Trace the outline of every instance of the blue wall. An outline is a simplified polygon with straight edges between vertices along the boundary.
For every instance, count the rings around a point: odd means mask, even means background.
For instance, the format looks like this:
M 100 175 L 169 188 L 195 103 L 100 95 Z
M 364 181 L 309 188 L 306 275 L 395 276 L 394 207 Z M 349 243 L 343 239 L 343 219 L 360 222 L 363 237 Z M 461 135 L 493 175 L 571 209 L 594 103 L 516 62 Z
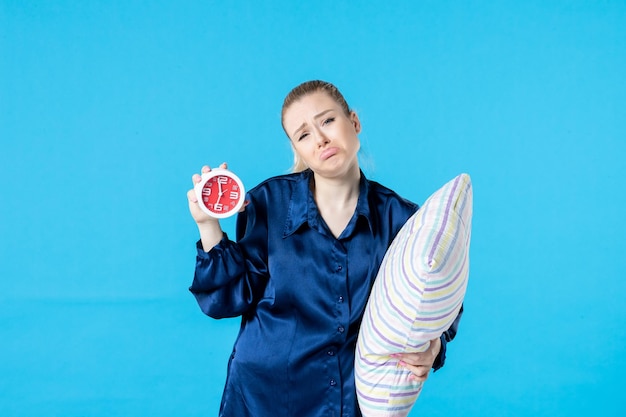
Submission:
M 619 390 L 626 368 L 626 313 L 623 254 L 626 153 L 626 4 L 622 1 L 484 1 L 316 2 L 120 1 L 0 1 L 0 414 L 8 416 L 216 416 L 229 351 L 237 330 L 238 320 L 215 321 L 202 316 L 187 288 L 192 278 L 196 229 L 187 211 L 185 194 L 200 166 L 227 161 L 248 186 L 289 169 L 292 154 L 280 126 L 280 106 L 286 92 L 301 81 L 321 77 L 338 85 L 362 119 L 363 166 L 367 174 L 418 203 L 459 172 L 471 173 L 475 189 L 471 276 L 461 330 L 450 348 L 447 367 L 431 376 L 412 416 L 552 416 L 580 414 L 625 415 L 626 401 Z M 226 221 L 224 226 L 232 235 L 234 222 Z

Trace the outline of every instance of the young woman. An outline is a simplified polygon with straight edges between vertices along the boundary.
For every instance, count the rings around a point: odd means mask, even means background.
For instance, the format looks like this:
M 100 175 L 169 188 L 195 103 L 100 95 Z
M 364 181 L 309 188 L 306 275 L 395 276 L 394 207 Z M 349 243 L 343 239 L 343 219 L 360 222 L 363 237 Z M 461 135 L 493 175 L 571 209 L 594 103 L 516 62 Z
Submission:
M 282 125 L 293 147 L 295 159 L 294 173 L 270 178 L 248 192 L 247 205 L 237 218 L 236 241 L 229 240 L 217 221 L 207 216 L 199 209 L 193 189 L 188 192 L 189 208 L 200 232 L 195 275 L 190 289 L 203 312 L 214 318 L 242 316 L 241 328 L 228 363 L 228 374 L 220 410 L 222 417 L 277 417 L 360 416 L 355 390 L 354 371 L 355 345 L 363 312 L 374 280 L 384 255 L 397 232 L 418 207 L 382 185 L 366 179 L 360 169 L 358 160 L 360 120 L 334 85 L 321 81 L 308 81 L 294 88 L 285 99 L 282 111 Z M 425 381 L 431 369 L 443 366 L 447 341 L 453 339 L 461 315 L 440 339 L 433 340 L 427 352 L 402 354 L 398 363 L 410 369 L 416 379 Z M 200 174 L 192 177 L 194 185 L 200 181 Z

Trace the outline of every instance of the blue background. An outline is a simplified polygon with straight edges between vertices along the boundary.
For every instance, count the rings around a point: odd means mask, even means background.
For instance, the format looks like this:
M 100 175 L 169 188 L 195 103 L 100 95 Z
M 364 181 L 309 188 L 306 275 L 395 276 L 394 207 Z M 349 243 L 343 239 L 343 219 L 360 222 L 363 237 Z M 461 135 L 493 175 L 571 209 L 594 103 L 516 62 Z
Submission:
M 471 277 L 463 322 L 444 369 L 431 376 L 412 416 L 511 416 L 624 415 L 623 375 L 626 371 L 624 219 L 626 154 L 626 3 L 622 1 L 264 1 L 0 1 L 0 415 L 9 416 L 216 416 L 229 353 L 239 320 L 216 321 L 203 316 L 187 290 L 192 278 L 197 232 L 187 210 L 186 195 L 191 175 L 205 163 L 216 165 L 226 160 L 250 188 L 267 177 L 288 172 L 292 153 L 280 126 L 280 107 L 285 94 L 303 80 L 321 78 L 335 83 L 362 118 L 362 163 L 366 174 L 419 203 L 459 172 L 471 173 L 475 190 Z M 223 227 L 232 235 L 235 222 L 228 220 Z

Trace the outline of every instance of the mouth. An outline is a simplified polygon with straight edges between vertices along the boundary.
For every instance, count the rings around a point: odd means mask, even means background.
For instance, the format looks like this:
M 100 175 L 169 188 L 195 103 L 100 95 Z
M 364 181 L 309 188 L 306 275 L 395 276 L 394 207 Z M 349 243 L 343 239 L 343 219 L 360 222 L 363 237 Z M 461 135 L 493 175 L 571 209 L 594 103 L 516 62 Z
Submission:
M 324 150 L 320 155 L 320 160 L 326 160 L 330 158 L 338 153 L 338 148 L 333 148 L 335 147 Z

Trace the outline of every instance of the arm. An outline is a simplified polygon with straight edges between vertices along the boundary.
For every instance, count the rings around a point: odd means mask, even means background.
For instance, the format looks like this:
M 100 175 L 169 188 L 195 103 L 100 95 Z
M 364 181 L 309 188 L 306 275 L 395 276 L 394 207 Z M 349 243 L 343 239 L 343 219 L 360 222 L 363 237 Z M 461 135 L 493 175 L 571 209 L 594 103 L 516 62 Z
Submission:
M 193 282 L 189 289 L 194 295 L 202 311 L 213 318 L 234 317 L 245 313 L 253 304 L 264 287 L 266 274 L 262 272 L 266 270 L 263 241 L 263 237 L 266 233 L 266 227 L 262 221 L 258 221 L 253 206 L 244 213 L 240 213 L 240 218 L 248 227 L 243 226 L 241 236 L 238 229 L 238 240 L 248 240 L 247 251 L 242 247 L 241 242 L 237 243 L 228 239 L 228 237 L 222 230 L 218 220 L 212 218 L 200 210 L 194 189 L 188 191 L 189 208 L 193 218 L 196 222 L 201 237 L 197 244 L 196 264 Z M 195 186 L 202 178 L 196 174 L 192 177 Z M 211 169 L 204 166 L 202 171 L 207 172 Z M 221 168 L 226 168 L 226 164 L 222 164 Z M 249 260 L 254 259 L 254 263 Z

